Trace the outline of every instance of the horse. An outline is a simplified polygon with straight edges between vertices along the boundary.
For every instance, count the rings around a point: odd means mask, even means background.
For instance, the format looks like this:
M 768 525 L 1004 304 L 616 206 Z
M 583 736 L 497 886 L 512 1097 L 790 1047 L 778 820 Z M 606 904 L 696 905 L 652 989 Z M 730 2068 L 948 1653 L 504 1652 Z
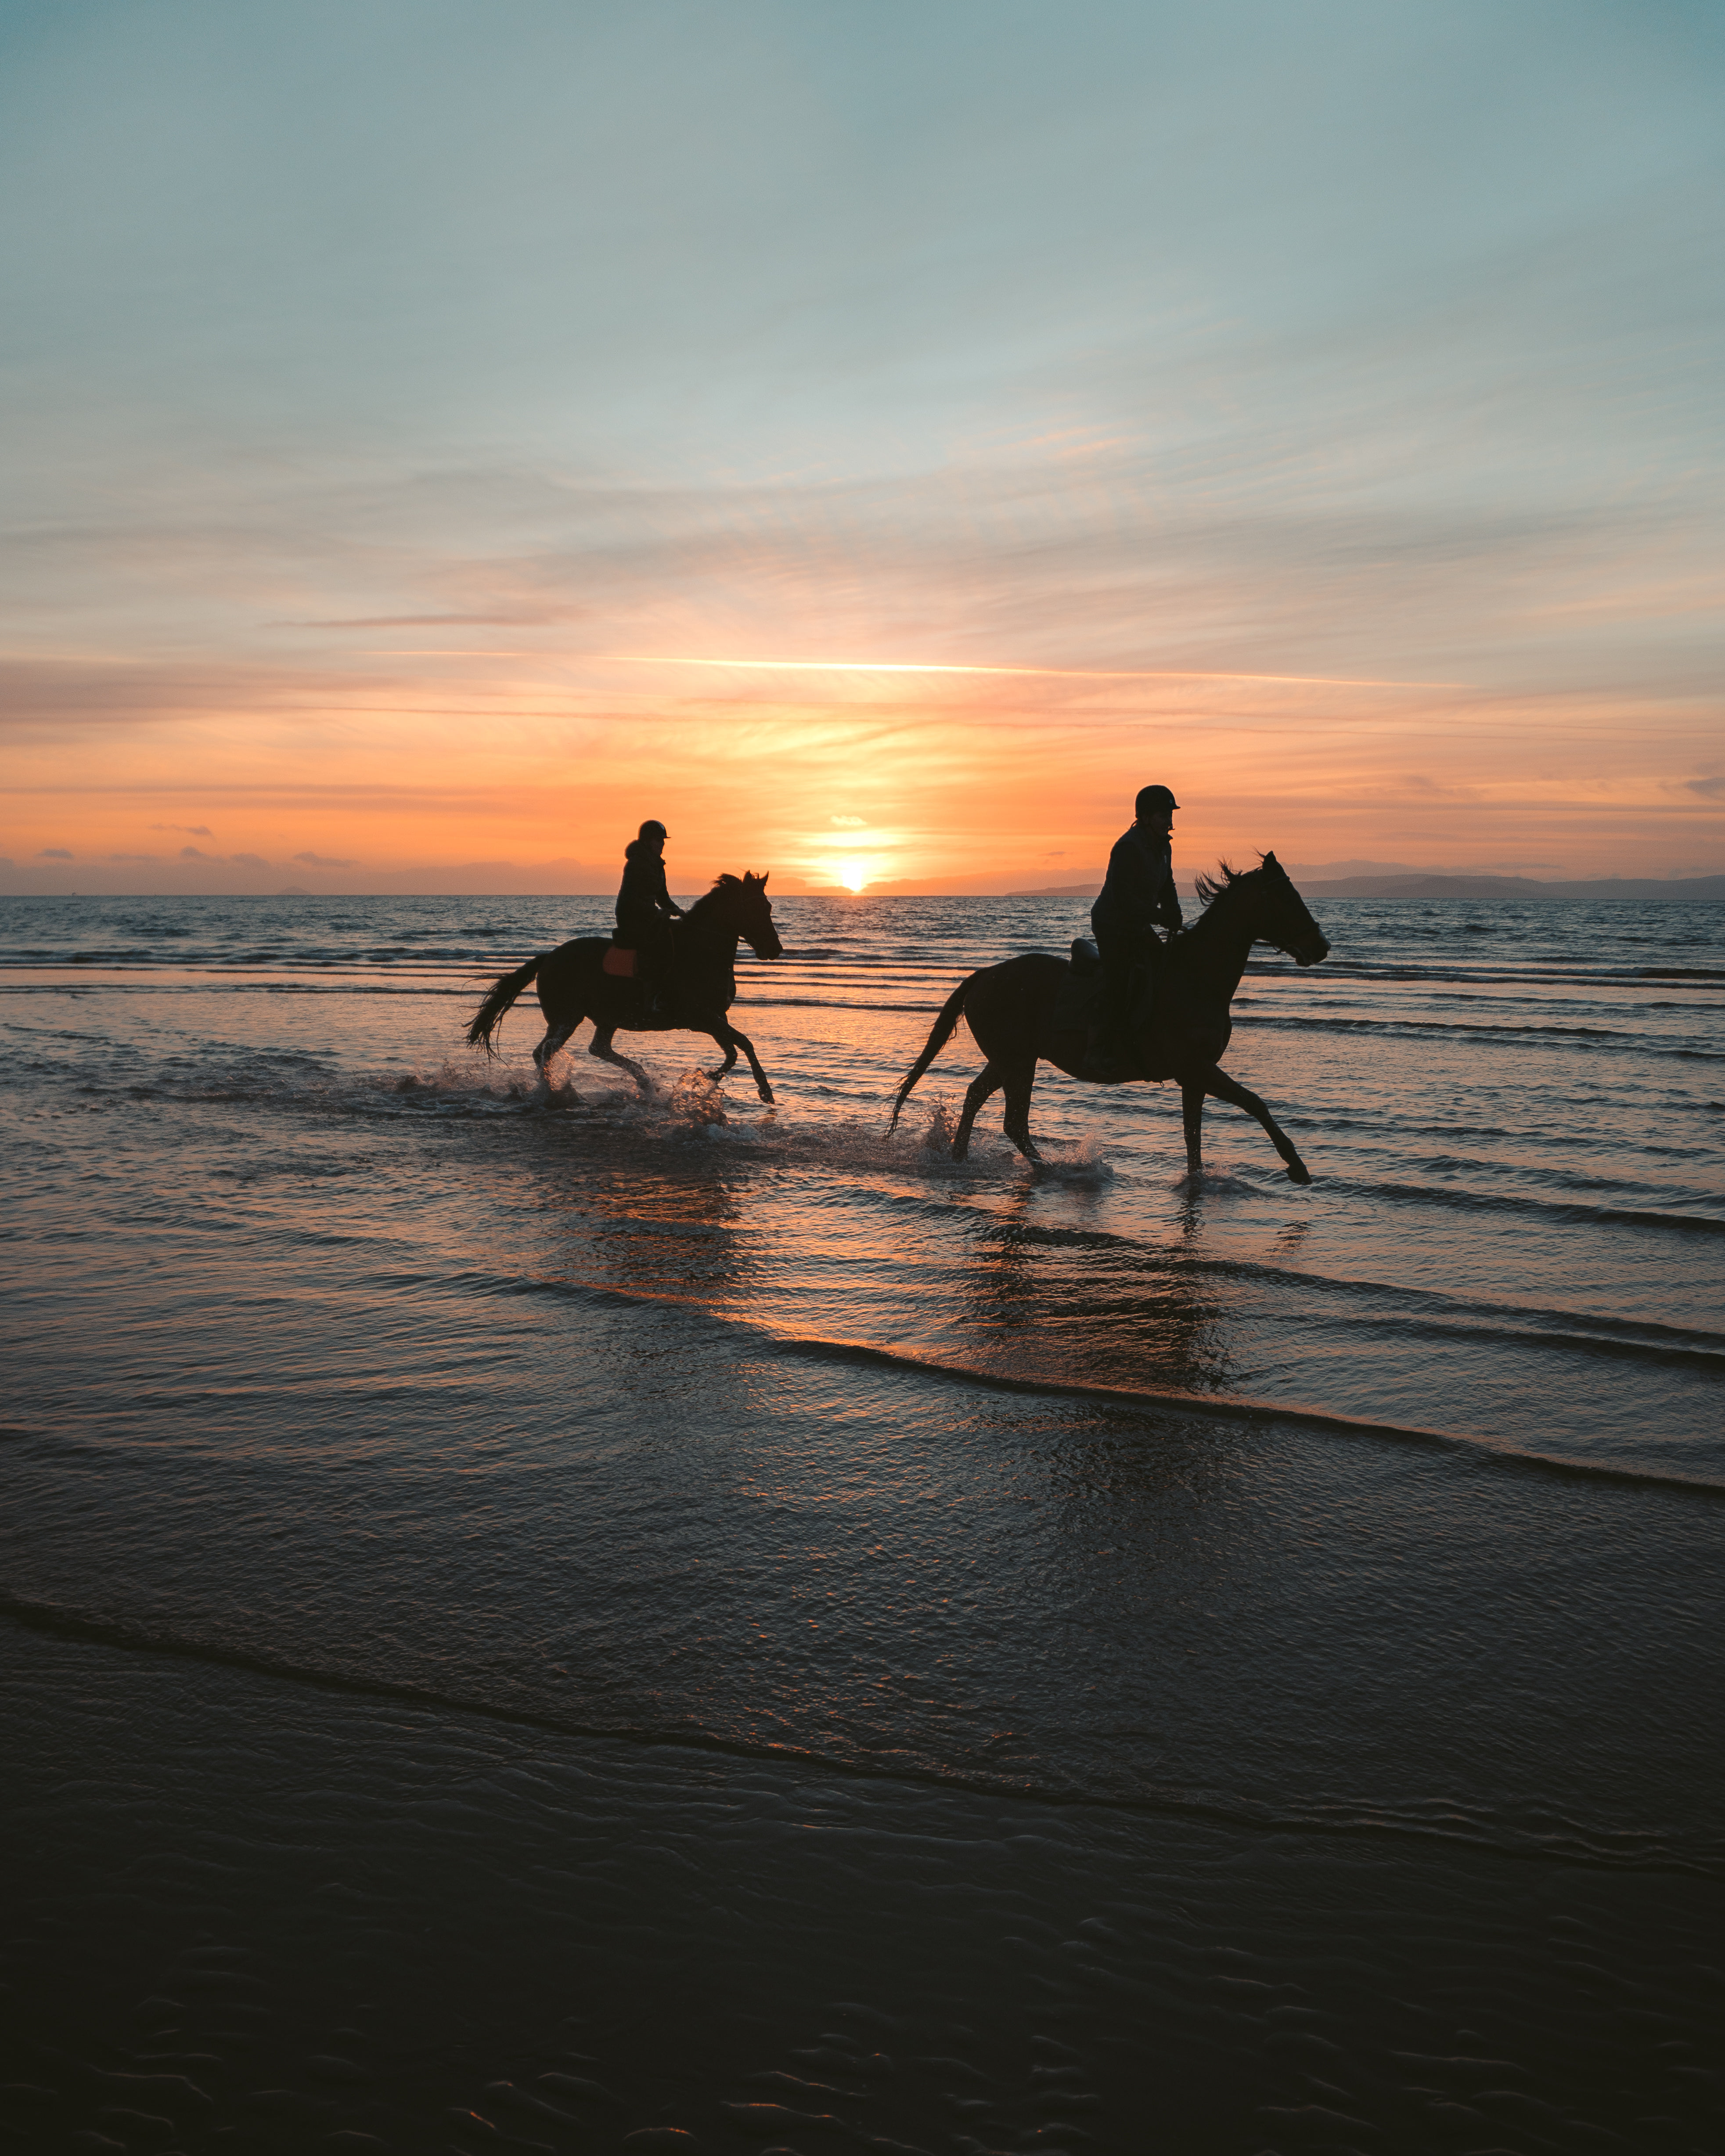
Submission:
M 1296 1185 L 1310 1184 L 1312 1174 L 1262 1101 L 1218 1067 L 1231 1036 L 1230 1004 L 1255 941 L 1270 943 L 1305 968 L 1328 956 L 1329 945 L 1273 852 L 1255 869 L 1240 872 L 1222 862 L 1219 875 L 1198 878 L 1204 910 L 1196 923 L 1171 938 L 1158 964 L 1150 1023 L 1137 1022 L 1130 1067 L 1118 1077 L 1086 1082 L 1178 1080 L 1182 1089 L 1189 1176 L 1202 1175 L 1201 1124 L 1206 1095 L 1229 1102 L 1254 1116 L 1267 1133 Z M 1094 948 L 1081 939 L 1073 944 L 1074 963 L 1034 952 L 970 973 L 949 998 L 896 1097 L 890 1129 L 895 1127 L 907 1096 L 964 1017 L 987 1061 L 967 1093 L 951 1156 L 965 1159 L 976 1116 L 995 1090 L 1005 1089 L 1004 1132 L 1020 1153 L 1034 1163 L 1041 1158 L 1029 1133 L 1029 1108 L 1039 1057 L 1085 1080 L 1090 1024 L 1101 984 Z
M 652 1013 L 643 983 L 603 970 L 610 939 L 597 936 L 572 939 L 498 978 L 467 1028 L 466 1041 L 494 1055 L 493 1034 L 517 997 L 535 979 L 547 1029 L 532 1057 L 542 1076 L 553 1056 L 586 1018 L 594 1022 L 588 1053 L 629 1071 L 644 1097 L 651 1095 L 652 1082 L 644 1068 L 613 1048 L 614 1035 L 619 1029 L 655 1031 L 685 1029 L 708 1034 L 724 1051 L 724 1062 L 707 1076 L 720 1081 L 736 1065 L 739 1049 L 746 1056 L 762 1101 L 772 1104 L 774 1096 L 752 1043 L 724 1017 L 736 997 L 735 961 L 738 942 L 747 941 L 757 957 L 773 961 L 783 953 L 766 892 L 768 874 L 737 875 L 723 873 L 675 927 L 674 965 L 664 988 L 670 1009 Z

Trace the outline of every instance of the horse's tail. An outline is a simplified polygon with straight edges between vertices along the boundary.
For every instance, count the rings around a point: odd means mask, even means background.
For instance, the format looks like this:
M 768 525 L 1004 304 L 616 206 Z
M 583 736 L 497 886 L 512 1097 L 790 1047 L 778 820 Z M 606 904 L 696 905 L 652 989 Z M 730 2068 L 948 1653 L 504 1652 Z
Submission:
M 468 1044 L 483 1047 L 488 1055 L 495 1054 L 492 1035 L 521 992 L 534 980 L 542 962 L 543 954 L 534 957 L 514 972 L 500 978 L 483 1001 L 466 1032 Z
M 967 994 L 979 973 L 974 972 L 961 983 L 945 1004 L 922 1050 L 898 1091 L 889 1127 L 889 1135 L 895 1129 L 907 1096 L 951 1037 L 963 1011 Z

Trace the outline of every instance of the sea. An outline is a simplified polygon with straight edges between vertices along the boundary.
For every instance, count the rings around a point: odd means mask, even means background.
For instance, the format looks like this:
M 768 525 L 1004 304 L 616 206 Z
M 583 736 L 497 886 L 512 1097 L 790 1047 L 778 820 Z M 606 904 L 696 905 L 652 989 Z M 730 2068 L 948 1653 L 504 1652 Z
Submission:
M 531 988 L 486 1058 L 463 1040 L 485 988 L 531 955 L 608 926 L 603 898 L 0 898 L 0 1111 L 7 1150 L 0 1602 L 6 1848 L 0 2148 L 1009 2152 L 1717 2151 L 1725 1867 L 1717 1793 L 1725 1410 L 1725 906 L 1312 898 L 1332 954 L 1307 970 L 1260 948 L 1242 981 L 1225 1068 L 1268 1101 L 1315 1178 L 1296 1188 L 1255 1122 L 1212 1101 L 1201 1178 L 1187 1176 L 1178 1087 L 1089 1087 L 1043 1066 L 1030 1109 L 1041 1164 L 1009 1147 L 993 1100 L 963 1163 L 949 1141 L 978 1052 L 962 1025 L 889 1130 L 892 1098 L 947 994 L 969 971 L 1084 932 L 1076 899 L 781 898 L 779 961 L 739 953 L 737 1005 L 776 1100 L 695 1034 L 622 1035 L 652 1091 L 571 1043 L 542 1079 Z

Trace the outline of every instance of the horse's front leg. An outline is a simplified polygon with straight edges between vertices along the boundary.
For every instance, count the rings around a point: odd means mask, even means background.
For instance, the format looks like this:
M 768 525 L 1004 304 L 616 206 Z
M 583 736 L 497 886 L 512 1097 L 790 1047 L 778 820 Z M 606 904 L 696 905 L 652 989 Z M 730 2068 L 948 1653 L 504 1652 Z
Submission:
M 1265 1103 L 1246 1088 L 1230 1078 L 1214 1065 L 1206 1073 L 1203 1083 L 1204 1091 L 1240 1108 L 1254 1116 L 1265 1130 L 1286 1166 L 1288 1178 L 1297 1185 L 1308 1185 L 1313 1179 L 1292 1142 L 1277 1124 Z M 1188 1106 L 1188 1132 L 1192 1128 L 1192 1111 Z
M 774 1104 L 774 1095 L 751 1040 L 729 1024 L 727 1020 L 725 1029 L 725 1043 L 728 1052 L 740 1047 L 747 1059 L 756 1083 L 759 1097 L 765 1104 Z
M 721 1022 L 709 1029 L 715 1043 L 724 1050 L 724 1060 L 720 1067 L 706 1074 L 711 1081 L 717 1082 L 722 1081 L 736 1065 L 738 1060 L 734 1040 L 729 1037 L 730 1029 Z
M 653 1091 L 652 1080 L 644 1068 L 614 1049 L 613 1043 L 615 1028 L 597 1026 L 588 1050 L 589 1055 L 624 1069 L 633 1077 L 643 1098 L 650 1097 Z
M 1188 1178 L 1195 1183 L 1202 1178 L 1202 1125 L 1205 1093 L 1204 1081 L 1185 1080 L 1181 1082 Z

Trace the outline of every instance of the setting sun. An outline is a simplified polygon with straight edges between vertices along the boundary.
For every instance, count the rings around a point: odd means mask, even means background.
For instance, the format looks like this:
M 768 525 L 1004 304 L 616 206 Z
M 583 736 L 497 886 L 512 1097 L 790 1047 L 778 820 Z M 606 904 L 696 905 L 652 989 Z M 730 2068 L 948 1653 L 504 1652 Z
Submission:
M 873 858 L 855 858 L 845 861 L 837 870 L 838 880 L 844 888 L 854 894 L 860 894 L 878 873 L 880 863 Z

